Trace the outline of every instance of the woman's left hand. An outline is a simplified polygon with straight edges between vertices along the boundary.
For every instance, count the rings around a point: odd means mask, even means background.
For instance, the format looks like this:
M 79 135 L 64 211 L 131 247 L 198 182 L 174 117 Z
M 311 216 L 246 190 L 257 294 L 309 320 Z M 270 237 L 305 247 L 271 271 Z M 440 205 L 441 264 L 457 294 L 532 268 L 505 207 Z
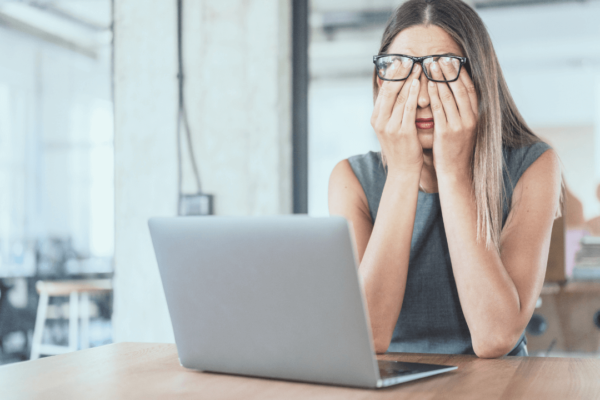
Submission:
M 478 108 L 476 91 L 472 82 L 465 69 L 461 68 L 459 79 L 451 83 L 428 82 L 428 90 L 434 122 L 433 157 L 434 166 L 438 175 L 449 173 L 470 176 L 471 166 L 471 161 L 475 139 L 475 131 L 477 122 Z M 430 67 L 434 79 L 444 80 L 443 76 L 457 75 L 458 63 L 452 63 L 450 58 L 441 57 L 439 62 L 433 62 Z

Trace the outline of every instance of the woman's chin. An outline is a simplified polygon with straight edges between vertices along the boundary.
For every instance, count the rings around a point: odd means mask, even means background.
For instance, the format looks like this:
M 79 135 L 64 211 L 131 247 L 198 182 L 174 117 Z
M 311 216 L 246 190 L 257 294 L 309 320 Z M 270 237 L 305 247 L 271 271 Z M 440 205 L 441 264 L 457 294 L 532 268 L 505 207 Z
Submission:
M 417 131 L 419 142 L 420 140 L 421 145 L 424 150 L 428 150 L 433 148 L 433 130 L 419 130 Z

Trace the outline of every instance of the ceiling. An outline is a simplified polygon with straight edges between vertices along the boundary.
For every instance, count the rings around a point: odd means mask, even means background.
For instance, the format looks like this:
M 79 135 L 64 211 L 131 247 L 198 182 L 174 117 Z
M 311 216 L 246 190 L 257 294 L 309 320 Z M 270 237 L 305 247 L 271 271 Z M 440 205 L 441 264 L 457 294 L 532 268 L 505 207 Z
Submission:
M 473 5 L 484 21 L 493 40 L 498 54 L 506 66 L 541 65 L 549 65 L 562 63 L 596 65 L 600 58 L 600 1 L 595 0 L 473 0 L 467 2 Z M 309 61 L 312 79 L 368 76 L 372 74 L 371 57 L 378 51 L 383 31 L 393 10 L 401 4 L 403 0 L 311 0 Z
M 112 39 L 112 10 L 111 0 L 1 0 L 0 5 L 0 26 L 20 31 L 44 40 L 83 54 L 96 59 L 99 50 L 109 45 Z

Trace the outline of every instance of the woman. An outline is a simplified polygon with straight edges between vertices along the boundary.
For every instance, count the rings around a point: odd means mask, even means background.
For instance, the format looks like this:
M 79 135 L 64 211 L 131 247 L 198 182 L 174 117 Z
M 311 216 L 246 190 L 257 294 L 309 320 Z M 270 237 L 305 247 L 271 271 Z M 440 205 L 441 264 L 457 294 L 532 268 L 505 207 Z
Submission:
M 381 145 L 381 154 L 372 152 L 341 161 L 332 172 L 329 191 L 329 213 L 346 217 L 353 227 L 375 349 L 379 353 L 388 351 L 472 354 L 485 358 L 527 354 L 524 330 L 531 317 L 543 284 L 553 221 L 558 214 L 562 179 L 557 155 L 529 129 L 515 106 L 501 72 L 490 38 L 479 16 L 461 0 L 409 0 L 396 11 L 384 33 L 379 55 L 374 58 L 374 109 L 371 122 Z

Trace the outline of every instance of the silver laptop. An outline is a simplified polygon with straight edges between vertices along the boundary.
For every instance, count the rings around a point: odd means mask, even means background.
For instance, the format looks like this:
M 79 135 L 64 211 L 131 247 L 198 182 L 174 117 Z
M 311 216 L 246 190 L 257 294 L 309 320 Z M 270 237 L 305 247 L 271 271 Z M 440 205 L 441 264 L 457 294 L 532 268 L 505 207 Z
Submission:
M 173 327 L 180 362 L 183 367 L 204 371 L 367 388 L 385 387 L 453 370 L 458 367 L 451 366 L 385 361 L 377 361 L 372 343 L 369 323 L 347 220 L 340 217 L 312 218 L 301 216 L 254 217 L 213 217 L 196 217 L 153 218 L 148 222 Z

